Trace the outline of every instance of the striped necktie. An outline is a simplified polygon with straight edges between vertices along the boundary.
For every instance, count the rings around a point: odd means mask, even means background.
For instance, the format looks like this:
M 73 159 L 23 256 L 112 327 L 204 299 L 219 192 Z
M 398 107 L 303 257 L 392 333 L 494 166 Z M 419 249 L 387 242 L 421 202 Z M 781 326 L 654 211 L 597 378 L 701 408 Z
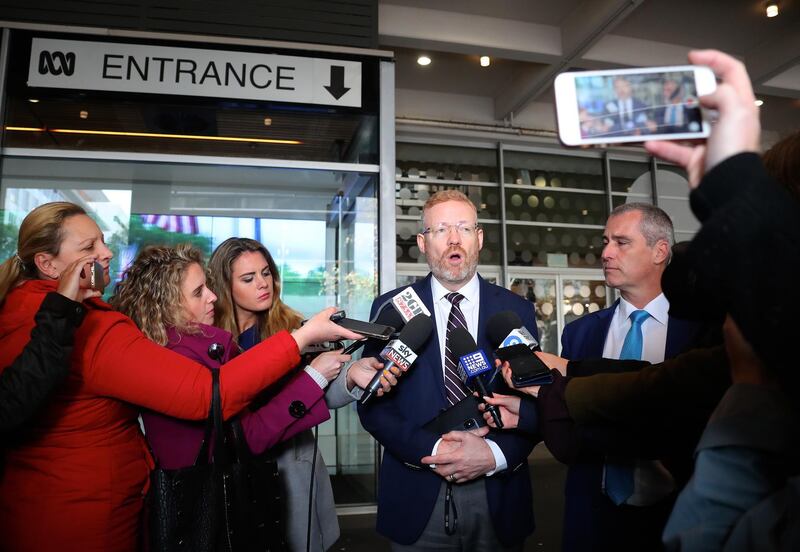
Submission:
M 460 401 L 465 398 L 467 394 L 458 372 L 458 359 L 451 350 L 450 339 L 452 331 L 457 328 L 462 328 L 467 329 L 466 321 L 463 313 L 459 305 L 465 297 L 458 292 L 451 292 L 444 297 L 452 304 L 448 319 L 445 344 L 444 381 L 448 403 L 452 405 Z

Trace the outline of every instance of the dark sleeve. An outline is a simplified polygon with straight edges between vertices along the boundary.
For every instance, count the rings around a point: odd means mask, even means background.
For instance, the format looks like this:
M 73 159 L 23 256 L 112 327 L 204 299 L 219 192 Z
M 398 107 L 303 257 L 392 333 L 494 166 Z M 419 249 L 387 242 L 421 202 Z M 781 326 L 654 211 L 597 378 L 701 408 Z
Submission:
M 777 368 L 794 377 L 796 372 L 796 306 L 785 298 L 794 295 L 794 288 L 800 276 L 800 203 L 782 186 L 769 178 L 758 156 L 751 152 L 728 158 L 708 172 L 699 186 L 690 195 L 691 208 L 703 225 L 694 238 L 688 250 L 689 260 L 694 270 L 694 293 L 699 300 L 712 302 L 724 312 L 730 313 L 744 335 L 768 366 Z
M 85 309 L 81 304 L 70 300 L 55 292 L 50 292 L 46 296 L 35 317 L 36 324 L 31 333 L 31 339 L 17 358 L 0 374 L 0 431 L 4 433 L 18 428 L 32 417 L 42 405 L 54 388 L 64 380 L 69 370 L 75 329 L 80 325 L 85 314 Z
M 730 383 L 726 356 L 721 346 L 709 349 L 695 349 L 659 364 L 643 367 L 640 371 L 616 374 L 599 374 L 592 376 L 571 379 L 564 394 L 569 413 L 576 422 L 584 424 L 612 424 L 632 427 L 656 423 L 666 426 L 681 420 L 685 422 L 697 416 L 704 417 L 704 423 Z
M 624 360 L 600 358 L 598 359 L 592 359 L 573 361 L 568 361 L 567 371 L 567 375 L 571 377 L 583 377 L 606 373 L 618 373 L 635 372 L 650 364 L 646 361 L 634 360 Z

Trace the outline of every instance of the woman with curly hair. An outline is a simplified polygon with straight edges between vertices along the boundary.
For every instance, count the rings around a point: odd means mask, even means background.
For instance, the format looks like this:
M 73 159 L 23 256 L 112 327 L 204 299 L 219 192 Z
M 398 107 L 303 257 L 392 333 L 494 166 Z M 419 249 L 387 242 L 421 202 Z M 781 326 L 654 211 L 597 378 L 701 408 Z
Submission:
M 258 241 L 245 238 L 230 238 L 217 247 L 209 260 L 209 275 L 212 288 L 217 295 L 215 324 L 233 334 L 242 349 L 247 350 L 282 331 L 290 331 L 299 326 L 302 316 L 281 300 L 281 284 L 277 267 L 268 250 Z M 287 542 L 291 551 L 324 551 L 331 547 L 340 535 L 329 474 L 317 449 L 312 431 L 305 431 L 275 447 L 273 452 L 277 458 L 286 506 Z M 325 401 L 328 408 L 338 408 L 356 400 L 382 364 L 374 358 L 363 358 L 342 371 L 326 390 Z M 377 394 L 387 393 L 396 380 L 390 373 Z M 324 360 L 326 353 L 311 361 L 311 367 Z M 313 493 L 312 505 L 308 504 L 310 487 Z M 287 388 L 282 388 L 277 396 L 285 394 Z
M 156 343 L 213 369 L 219 369 L 240 351 L 229 332 L 213 326 L 216 296 L 206 285 L 202 254 L 191 245 L 183 244 L 175 247 L 151 246 L 142 250 L 133 263 L 125 272 L 111 299 L 112 306 L 130 318 L 146 336 Z M 349 355 L 333 354 L 326 363 L 320 363 L 311 377 L 309 368 L 294 375 L 286 385 L 294 398 L 305 405 L 303 416 L 293 416 L 287 400 L 271 401 L 268 405 L 254 411 L 247 411 L 240 417 L 246 441 L 252 453 L 259 454 L 277 442 L 329 419 L 330 415 L 324 403 L 322 386 L 316 383 L 315 376 L 326 383 L 337 376 L 342 363 L 349 359 Z M 205 423 L 187 421 L 146 410 L 142 415 L 146 437 L 160 466 L 167 469 L 176 469 L 193 465 L 202 443 Z M 213 359 L 208 355 L 209 347 L 215 343 L 223 346 L 221 359 Z
M 11 551 L 73 550 L 94 551 L 133 551 L 138 549 L 141 514 L 152 462 L 137 421 L 140 407 L 181 419 L 206 419 L 211 398 L 211 375 L 206 367 L 153 343 L 126 317 L 98 298 L 85 300 L 86 317 L 76 332 L 68 377 L 17 441 L 4 443 L 4 464 L 0 479 L 0 549 Z M 49 291 L 54 291 L 72 263 L 88 255 L 102 264 L 104 281 L 109 282 L 108 266 L 112 256 L 99 227 L 80 206 L 65 202 L 42 204 L 27 215 L 20 226 L 16 254 L 0 265 L 0 367 L 8 366 L 29 341 L 36 313 Z M 329 322 L 333 309 L 324 310 L 292 334 L 285 332 L 231 361 L 219 378 L 224 417 L 240 412 L 260 392 L 299 362 L 299 350 L 311 343 L 359 336 Z

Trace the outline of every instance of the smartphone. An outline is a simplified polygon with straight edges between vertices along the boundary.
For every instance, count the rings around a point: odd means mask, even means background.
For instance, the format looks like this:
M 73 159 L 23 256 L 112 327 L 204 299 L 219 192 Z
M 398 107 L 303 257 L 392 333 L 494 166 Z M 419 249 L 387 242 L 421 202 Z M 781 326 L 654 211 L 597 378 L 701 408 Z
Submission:
M 710 126 L 703 116 L 698 97 L 712 93 L 716 88 L 716 79 L 712 69 L 702 66 L 670 66 L 645 68 L 568 72 L 557 75 L 554 84 L 559 140 L 568 146 L 633 142 L 648 140 L 676 140 L 706 138 L 709 134 Z
M 331 319 L 337 324 L 345 328 L 362 335 L 384 341 L 388 340 L 395 331 L 395 328 L 386 325 L 367 322 L 346 318 Z
M 88 287 L 100 292 L 102 294 L 105 288 L 104 267 L 99 262 L 95 261 L 89 268 L 87 276 L 85 269 L 82 269 L 80 274 L 81 278 L 87 279 Z
M 553 383 L 549 368 L 524 342 L 509 346 L 495 350 L 496 355 L 501 361 L 509 363 L 512 373 L 512 382 L 517 387 L 521 387 Z

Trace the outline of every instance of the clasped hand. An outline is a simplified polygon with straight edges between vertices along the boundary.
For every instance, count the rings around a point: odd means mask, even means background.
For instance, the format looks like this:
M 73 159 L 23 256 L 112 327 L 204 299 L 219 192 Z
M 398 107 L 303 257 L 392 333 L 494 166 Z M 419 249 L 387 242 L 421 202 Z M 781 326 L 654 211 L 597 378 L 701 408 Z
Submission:
M 483 437 L 489 432 L 489 428 L 483 427 L 474 430 L 466 431 L 453 431 L 443 435 L 440 442 L 435 455 L 423 457 L 421 461 L 424 464 L 431 465 L 436 473 L 449 481 L 457 483 L 464 483 L 486 474 L 494 470 L 496 465 L 493 453 Z

